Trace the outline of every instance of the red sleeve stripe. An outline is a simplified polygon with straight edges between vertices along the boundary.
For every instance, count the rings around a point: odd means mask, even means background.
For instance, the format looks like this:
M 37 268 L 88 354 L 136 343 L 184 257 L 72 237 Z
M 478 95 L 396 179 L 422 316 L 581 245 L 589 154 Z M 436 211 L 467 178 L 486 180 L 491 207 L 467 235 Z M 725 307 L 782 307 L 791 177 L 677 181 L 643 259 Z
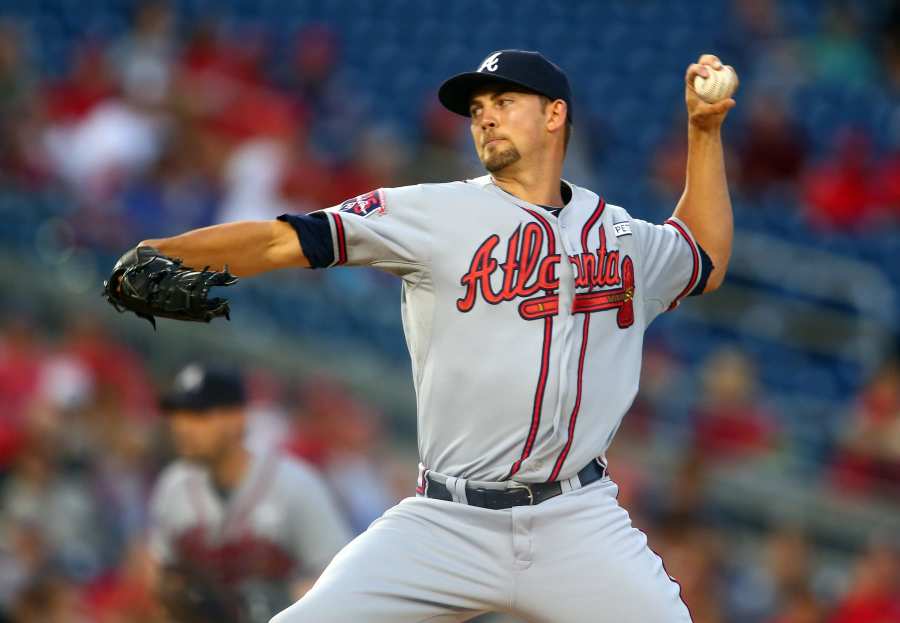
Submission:
M 700 262 L 699 255 L 695 243 L 682 226 L 676 220 L 670 219 L 664 223 L 674 227 L 687 242 L 692 252 L 693 265 L 690 279 L 685 287 L 677 297 L 672 302 L 668 309 L 670 310 L 677 306 L 678 302 L 688 294 L 696 284 L 696 280 L 698 276 L 700 268 Z
M 333 211 L 332 215 L 335 226 L 335 230 L 337 241 L 337 245 L 338 257 L 335 265 L 342 265 L 346 263 L 347 259 L 346 243 L 344 226 L 340 215 Z

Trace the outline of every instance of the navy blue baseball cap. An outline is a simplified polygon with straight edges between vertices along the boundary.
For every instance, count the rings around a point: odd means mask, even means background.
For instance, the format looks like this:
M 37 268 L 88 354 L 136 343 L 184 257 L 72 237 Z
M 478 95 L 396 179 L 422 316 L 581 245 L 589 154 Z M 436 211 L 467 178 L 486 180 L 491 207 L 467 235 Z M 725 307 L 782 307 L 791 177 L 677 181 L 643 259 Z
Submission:
M 170 388 L 160 399 L 160 407 L 164 412 L 183 411 L 192 411 L 201 412 L 217 408 L 239 407 L 246 403 L 246 395 L 242 377 L 238 371 L 229 368 L 192 363 L 183 368 L 176 376 Z
M 485 58 L 476 71 L 459 74 L 445 81 L 439 89 L 438 96 L 442 104 L 452 112 L 468 117 L 471 95 L 478 89 L 486 85 L 499 83 L 508 85 L 514 88 L 523 88 L 545 96 L 553 100 L 560 99 L 566 102 L 568 110 L 567 121 L 571 123 L 573 116 L 571 89 L 567 76 L 562 69 L 538 52 L 518 50 L 500 50 L 492 53 Z

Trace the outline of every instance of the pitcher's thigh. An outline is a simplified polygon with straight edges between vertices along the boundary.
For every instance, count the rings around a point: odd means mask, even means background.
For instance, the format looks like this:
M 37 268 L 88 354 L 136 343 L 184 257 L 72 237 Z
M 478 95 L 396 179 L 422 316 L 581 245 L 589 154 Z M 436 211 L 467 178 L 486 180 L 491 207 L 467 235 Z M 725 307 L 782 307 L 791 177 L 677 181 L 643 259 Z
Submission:
M 690 613 L 680 597 L 680 588 L 665 572 L 658 556 L 644 546 L 644 551 L 625 558 L 600 558 L 588 555 L 590 550 L 586 550 L 580 560 L 563 569 L 558 569 L 554 578 L 546 577 L 543 585 L 553 587 L 542 593 L 535 591 L 525 610 L 534 622 L 559 623 L 691 623 Z
M 690 613 L 680 597 L 680 587 L 668 575 L 659 556 L 649 548 L 645 534 L 632 526 L 628 515 L 615 500 L 598 488 L 581 494 L 548 509 L 551 513 L 535 518 L 535 547 L 533 565 L 519 575 L 523 582 L 517 592 L 517 605 L 536 622 L 569 623 L 667 623 L 690 622 Z
M 490 608 L 486 604 L 494 600 L 491 585 L 496 585 L 496 578 L 485 578 L 487 567 L 479 564 L 478 553 L 468 549 L 464 543 L 456 543 L 452 534 L 443 531 L 441 525 L 431 525 L 403 515 L 383 518 L 345 547 L 334 559 L 310 591 L 300 600 L 273 618 L 272 623 L 403 623 L 464 621 Z

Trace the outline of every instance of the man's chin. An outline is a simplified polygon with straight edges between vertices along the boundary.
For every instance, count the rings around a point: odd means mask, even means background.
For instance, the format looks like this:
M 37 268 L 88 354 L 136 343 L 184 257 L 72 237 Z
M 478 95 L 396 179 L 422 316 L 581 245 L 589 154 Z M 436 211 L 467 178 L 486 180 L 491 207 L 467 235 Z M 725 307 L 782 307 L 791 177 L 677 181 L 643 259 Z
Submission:
M 497 173 L 517 162 L 520 158 L 519 153 L 509 150 L 499 153 L 493 154 L 482 160 L 484 168 L 491 173 Z

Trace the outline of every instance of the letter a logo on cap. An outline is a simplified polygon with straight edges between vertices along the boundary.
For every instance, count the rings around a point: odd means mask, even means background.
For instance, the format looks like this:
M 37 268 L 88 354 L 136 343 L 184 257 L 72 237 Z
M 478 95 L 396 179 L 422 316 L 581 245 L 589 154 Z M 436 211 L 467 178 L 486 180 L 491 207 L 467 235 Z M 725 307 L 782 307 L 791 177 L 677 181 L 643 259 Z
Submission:
M 498 62 L 501 52 L 496 52 L 487 57 L 480 66 L 477 71 L 479 72 L 488 71 L 493 72 L 497 70 L 498 66 Z

